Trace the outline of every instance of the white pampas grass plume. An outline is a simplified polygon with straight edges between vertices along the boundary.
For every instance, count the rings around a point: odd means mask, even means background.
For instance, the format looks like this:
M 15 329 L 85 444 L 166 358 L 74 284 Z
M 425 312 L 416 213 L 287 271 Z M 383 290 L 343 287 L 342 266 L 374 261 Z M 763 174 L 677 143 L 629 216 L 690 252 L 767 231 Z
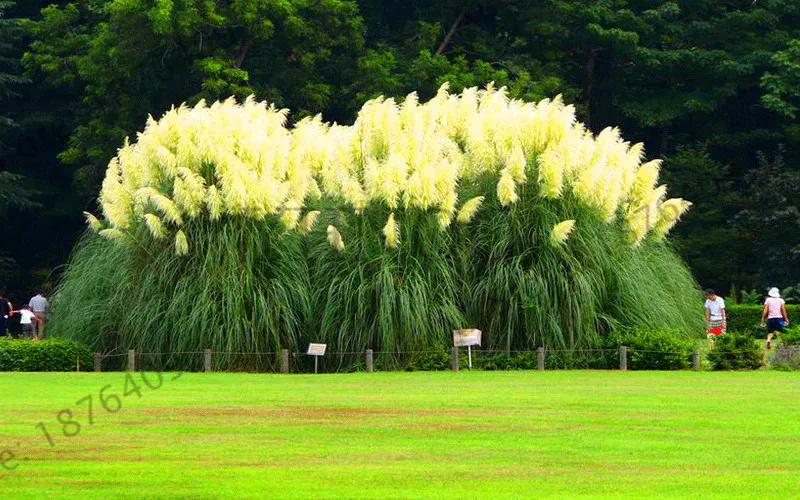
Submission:
M 102 222 L 96 217 L 92 214 L 88 212 L 84 211 L 83 214 L 90 229 L 96 232 L 102 231 L 103 226 Z
M 182 230 L 178 230 L 176 234 L 175 239 L 175 250 L 176 254 L 180 256 L 187 255 L 189 252 L 189 247 L 186 235 Z
M 127 239 L 127 235 L 123 232 L 117 229 L 111 228 L 107 228 L 109 229 L 104 229 L 100 230 L 98 234 L 110 240 L 124 241 Z
M 564 180 L 565 163 L 564 158 L 559 148 L 552 147 L 545 150 L 539 160 L 539 181 L 541 184 L 541 192 L 543 196 L 553 199 L 558 197 L 562 192 Z
M 327 228 L 327 239 L 330 245 L 337 250 L 340 251 L 344 250 L 345 246 L 341 235 L 337 228 L 330 224 Z
M 506 165 L 509 172 L 515 181 L 521 183 L 526 180 L 526 172 L 527 162 L 523 150 L 519 145 L 515 145 L 512 150 L 506 161 Z
M 661 204 L 659 211 L 659 217 L 653 228 L 654 234 L 658 237 L 664 237 L 677 222 L 680 218 L 689 208 L 693 204 L 680 198 L 675 198 L 667 200 Z
M 551 242 L 555 245 L 561 245 L 565 243 L 569 237 L 575 226 L 576 220 L 566 220 L 559 223 L 554 226 L 551 232 Z
M 162 194 L 155 194 L 150 196 L 151 201 L 159 211 L 161 211 L 167 221 L 177 225 L 182 225 L 182 217 L 174 202 Z
M 318 218 L 320 214 L 320 211 L 315 210 L 307 213 L 300 222 L 299 226 L 302 233 L 306 234 L 310 233 Z
M 461 223 L 467 223 L 471 221 L 474 216 L 477 212 L 485 197 L 483 196 L 479 196 L 472 198 L 463 204 L 457 215 L 457 221 Z
M 222 199 L 219 190 L 216 185 L 212 185 L 207 188 L 205 203 L 211 220 L 219 220 L 221 216 L 223 208 Z
M 450 211 L 444 210 L 440 210 L 437 214 L 437 219 L 439 223 L 440 229 L 444 230 L 449 227 L 452 221 L 453 215 Z
M 399 231 L 399 226 L 395 220 L 393 211 L 389 216 L 387 222 L 382 231 L 385 237 L 385 242 L 386 246 L 392 248 L 396 248 L 399 244 L 399 240 L 400 236 Z
M 166 230 L 160 218 L 153 214 L 149 213 L 144 215 L 145 222 L 153 238 L 158 239 L 163 239 L 166 235 Z
M 515 185 L 513 178 L 508 171 L 504 169 L 497 185 L 497 195 L 501 205 L 506 206 L 517 201 L 519 196 L 516 194 Z
M 300 218 L 300 214 L 301 206 L 299 202 L 294 201 L 290 201 L 285 204 L 281 217 L 281 221 L 287 229 L 294 229 L 297 225 Z

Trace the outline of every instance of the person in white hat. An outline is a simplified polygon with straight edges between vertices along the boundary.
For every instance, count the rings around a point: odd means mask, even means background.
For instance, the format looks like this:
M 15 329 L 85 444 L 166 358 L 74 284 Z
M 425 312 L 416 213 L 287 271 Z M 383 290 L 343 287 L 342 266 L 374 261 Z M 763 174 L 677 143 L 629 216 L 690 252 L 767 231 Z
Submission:
M 790 323 L 785 305 L 785 301 L 780 296 L 779 288 L 773 287 L 768 292 L 769 297 L 765 300 L 761 320 L 761 325 L 764 326 L 766 318 L 767 336 L 766 348 L 771 350 L 771 340 L 776 332 L 784 332 L 783 328 Z

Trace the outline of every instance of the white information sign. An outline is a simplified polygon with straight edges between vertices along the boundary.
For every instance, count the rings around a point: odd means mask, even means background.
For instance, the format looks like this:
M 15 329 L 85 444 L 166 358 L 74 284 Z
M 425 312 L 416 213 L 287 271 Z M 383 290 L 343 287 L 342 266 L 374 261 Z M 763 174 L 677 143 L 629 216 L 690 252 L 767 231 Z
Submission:
M 322 344 L 310 343 L 307 351 L 307 355 L 314 356 L 314 366 L 315 374 L 318 373 L 318 363 L 319 357 L 324 356 L 326 350 L 327 344 Z
M 307 355 L 318 356 L 324 356 L 326 350 L 327 344 L 320 344 L 310 343 L 308 347 Z
M 468 363 L 470 370 L 472 367 L 472 363 L 471 346 L 476 345 L 481 346 L 481 331 L 476 329 L 462 329 L 453 331 L 454 347 L 462 347 L 466 346 L 468 349 Z
M 460 330 L 454 330 L 453 332 L 454 346 L 461 347 L 476 345 L 481 345 L 481 331 L 476 329 L 462 329 Z

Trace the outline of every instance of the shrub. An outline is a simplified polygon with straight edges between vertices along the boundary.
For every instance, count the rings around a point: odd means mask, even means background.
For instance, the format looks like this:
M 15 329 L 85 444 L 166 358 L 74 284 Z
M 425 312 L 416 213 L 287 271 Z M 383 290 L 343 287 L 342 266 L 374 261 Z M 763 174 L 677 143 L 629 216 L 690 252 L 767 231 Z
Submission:
M 628 368 L 634 370 L 676 370 L 685 369 L 690 366 L 694 343 L 691 339 L 676 332 L 660 330 L 626 330 L 628 331 L 612 332 L 607 339 L 607 346 L 617 348 L 623 345 L 628 347 Z
M 740 333 L 731 333 L 719 337 L 708 356 L 715 370 L 759 369 L 762 365 L 762 361 L 761 348 L 758 342 L 749 335 Z
M 438 351 L 436 352 L 417 353 L 412 356 L 404 368 L 407 371 L 442 371 L 451 369 L 451 363 L 452 359 L 450 353 L 446 351 Z M 463 360 L 459 359 L 460 363 Z
M 554 351 L 546 353 L 545 365 L 547 369 L 612 369 L 619 366 L 618 352 L 605 352 L 600 350 L 570 351 Z
M 787 328 L 784 332 L 779 334 L 779 338 L 782 344 L 788 346 L 800 346 L 800 327 L 796 326 L 792 326 L 791 328 Z
M 509 353 L 495 352 L 480 355 L 474 361 L 474 366 L 477 368 L 490 371 L 499 370 L 522 370 L 526 369 L 531 370 L 537 368 L 537 354 L 533 352 Z
M 79 357 L 82 369 L 86 369 L 92 365 L 92 353 L 89 347 L 81 343 L 73 341 L 60 339 L 48 339 L 40 341 L 0 339 L 0 371 L 76 371 L 76 362 Z

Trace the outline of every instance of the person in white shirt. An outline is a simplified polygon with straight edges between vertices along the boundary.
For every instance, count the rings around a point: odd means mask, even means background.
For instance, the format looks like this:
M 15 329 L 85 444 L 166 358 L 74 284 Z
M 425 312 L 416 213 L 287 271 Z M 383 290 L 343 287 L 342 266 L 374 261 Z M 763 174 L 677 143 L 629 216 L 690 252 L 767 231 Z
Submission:
M 713 332 L 720 332 L 724 334 L 726 330 L 726 324 L 725 303 L 723 298 L 716 295 L 714 289 L 707 289 L 706 292 L 707 299 L 704 304 L 705 310 L 705 317 L 709 333 L 709 342 L 712 348 L 714 344 L 713 335 L 717 334 Z
M 765 326 L 765 320 L 766 318 L 767 336 L 766 348 L 771 350 L 771 341 L 776 332 L 783 333 L 784 327 L 790 324 L 787 311 L 785 305 L 785 301 L 780 296 L 780 292 L 778 288 L 774 287 L 767 292 L 769 297 L 765 300 L 761 318 L 761 326 Z
M 33 313 L 39 318 L 39 322 L 35 326 L 36 334 L 37 338 L 42 339 L 44 338 L 44 330 L 47 314 L 49 307 L 49 303 L 45 296 L 43 291 L 39 291 L 36 296 L 32 297 L 29 302 L 30 307 Z
M 21 310 L 14 311 L 10 314 L 20 314 L 20 324 L 22 328 L 23 337 L 27 339 L 34 339 L 39 340 L 36 336 L 36 330 L 34 327 L 34 323 L 38 323 L 40 320 L 31 310 L 29 305 L 24 305 Z

